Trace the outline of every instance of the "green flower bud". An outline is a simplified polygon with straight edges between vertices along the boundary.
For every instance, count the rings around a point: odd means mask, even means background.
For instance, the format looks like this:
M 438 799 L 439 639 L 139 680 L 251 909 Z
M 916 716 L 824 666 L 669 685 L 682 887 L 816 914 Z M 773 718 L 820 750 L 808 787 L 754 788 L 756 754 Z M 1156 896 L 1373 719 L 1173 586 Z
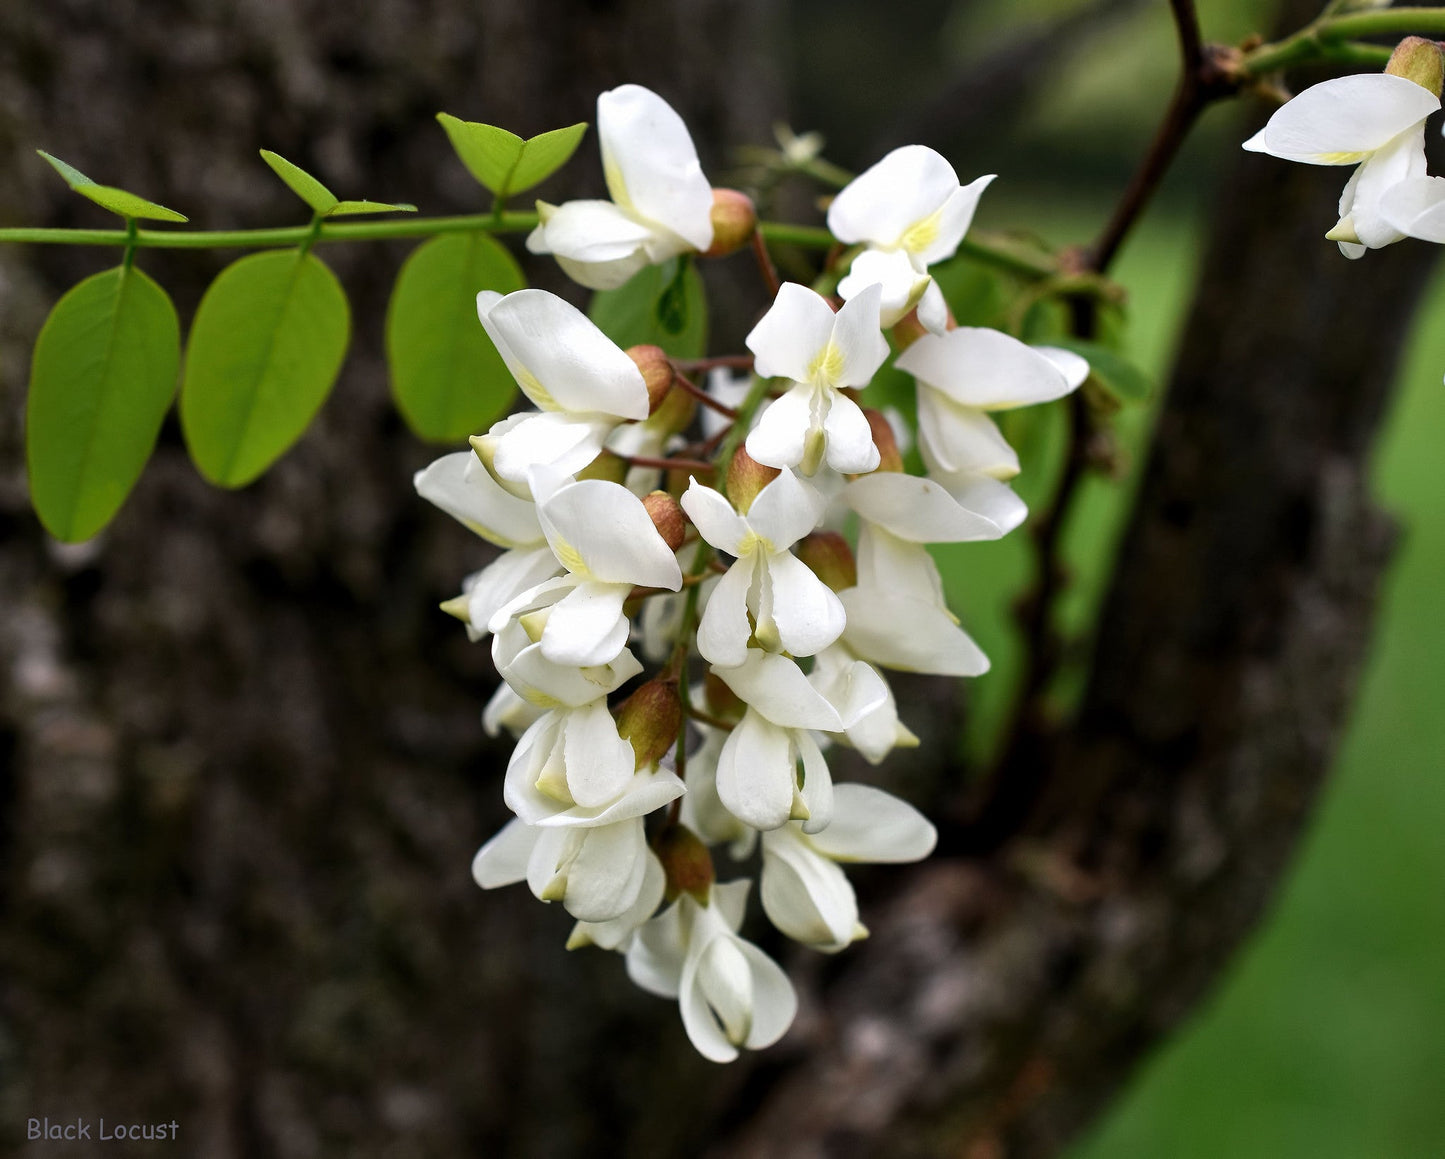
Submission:
M 644 684 L 621 704 L 617 711 L 618 734 L 632 744 L 636 757 L 636 768 L 643 769 L 656 764 L 677 741 L 682 722 L 682 709 L 676 686 L 655 678 Z
M 747 453 L 745 446 L 739 446 L 732 457 L 727 474 L 727 497 L 739 512 L 745 514 L 760 491 L 781 473 L 779 469 L 760 464 Z
M 669 828 L 659 835 L 653 846 L 666 875 L 665 897 L 670 903 L 684 892 L 689 892 L 700 904 L 707 905 L 715 872 L 710 852 L 707 847 L 697 836 L 684 826 L 677 825 Z
M 1442 83 L 1445 79 L 1445 57 L 1439 42 L 1412 36 L 1402 40 L 1393 52 L 1384 70 L 1386 74 L 1398 76 L 1412 81 L 1438 97 L 1442 94 Z
M 756 229 L 757 216 L 754 204 L 748 196 L 736 190 L 715 187 L 713 191 L 713 203 L 711 218 L 714 233 L 712 245 L 703 253 L 704 257 L 714 258 L 728 255 L 740 249 L 750 241 Z

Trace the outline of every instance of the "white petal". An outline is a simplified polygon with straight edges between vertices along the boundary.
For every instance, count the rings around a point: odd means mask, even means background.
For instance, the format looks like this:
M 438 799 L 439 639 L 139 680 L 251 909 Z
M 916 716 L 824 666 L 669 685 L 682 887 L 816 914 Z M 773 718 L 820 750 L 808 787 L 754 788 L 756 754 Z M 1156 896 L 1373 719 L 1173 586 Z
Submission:
M 787 728 L 841 731 L 842 723 L 835 709 L 808 681 L 797 664 L 790 658 L 750 648 L 744 662 L 734 667 L 714 667 L 713 672 L 749 706 L 774 724 Z
M 809 433 L 815 428 L 813 404 L 818 388 L 806 383 L 797 383 L 763 410 L 752 430 L 748 433 L 745 444 L 748 454 L 759 463 L 773 467 L 788 468 L 800 466 L 805 457 Z
M 797 656 L 812 656 L 835 641 L 842 632 L 845 624 L 845 612 L 836 594 L 809 568 L 789 552 L 783 551 L 768 556 L 764 563 L 771 600 L 771 613 L 783 650 Z
M 414 476 L 414 485 L 419 495 L 435 505 L 479 535 L 504 548 L 535 545 L 542 538 L 534 504 L 504 491 L 491 477 L 471 451 L 453 453 L 438 459 Z
M 520 649 L 510 660 L 496 648 L 508 628 L 494 639 L 494 661 L 504 677 L 525 696 L 537 703 L 537 695 L 529 695 L 529 691 L 558 704 L 569 707 L 582 707 L 604 697 L 643 669 L 631 652 L 624 650 L 617 658 L 605 665 L 584 669 L 569 665 L 560 665 L 546 659 L 539 644 Z M 526 635 L 518 624 L 515 631 Z
M 557 264 L 572 281 L 592 290 L 614 290 L 624 285 L 641 270 L 652 263 L 649 252 L 646 248 L 640 248 L 627 256 L 604 262 L 584 262 L 558 255 Z
M 941 577 L 927 547 L 905 541 L 874 524 L 863 522 L 860 527 L 856 557 L 858 586 L 878 592 L 908 597 L 943 608 L 945 603 Z
M 822 949 L 835 952 L 850 943 L 859 919 L 855 894 L 843 871 L 831 860 L 815 852 L 793 824 L 764 834 L 760 897 L 768 920 L 789 938 Z
M 597 412 L 637 420 L 648 418 L 650 406 L 645 383 L 636 364 L 575 306 L 544 290 L 522 289 L 495 301 L 495 294 L 483 304 L 484 291 L 478 298 L 479 317 L 523 390 L 539 407 L 580 413 Z
M 632 590 L 630 584 L 606 584 L 585 582 L 577 585 L 569 594 L 553 605 L 540 641 L 543 656 L 554 663 L 565 666 L 590 667 L 606 664 L 616 657 L 626 645 L 631 625 L 622 611 L 624 602 Z
M 519 738 L 540 716 L 542 711 L 518 695 L 510 686 L 504 682 L 499 684 L 484 710 L 482 719 L 484 730 L 489 737 L 499 737 L 503 728 Z
M 1359 242 L 1370 248 L 1379 248 L 1399 240 L 1404 236 L 1403 232 L 1393 227 L 1381 210 L 1381 200 L 1391 188 L 1402 182 L 1425 177 L 1424 126 L 1421 124 L 1401 135 L 1362 164 L 1358 170 L 1353 202 L 1350 212 Z
M 997 176 L 990 174 L 978 178 L 969 184 L 954 190 L 944 205 L 934 226 L 934 237 L 913 248 L 914 255 L 922 264 L 929 266 L 953 256 L 972 221 L 982 194 Z
M 787 468 L 783 468 L 780 474 L 759 492 L 748 512 L 747 521 L 752 531 L 767 541 L 773 551 L 785 550 L 816 527 L 826 509 L 826 501 L 818 491 Z
M 661 808 L 685 793 L 686 787 L 671 769 L 660 767 L 635 772 L 624 791 L 612 801 L 600 807 L 575 806 L 540 818 L 536 823 L 539 828 L 582 829 L 615 824 L 620 821 L 644 816 Z
M 659 223 L 700 251 L 712 245 L 712 189 L 701 168 L 693 142 L 682 119 L 661 97 L 640 85 L 628 84 L 602 93 L 598 99 L 598 132 L 608 187 L 614 201 L 653 222 Z
M 740 1052 L 729 1041 L 710 1010 L 697 978 L 697 969 L 700 956 L 689 953 L 679 986 L 679 1007 L 684 1027 L 695 1049 L 711 1062 L 726 1063 L 735 1060 Z
M 527 825 L 532 826 L 563 808 L 565 803 L 540 791 L 536 785 L 549 773 L 553 779 L 564 774 L 562 740 L 563 713 L 549 710 L 525 731 L 510 755 L 504 779 L 504 803 Z
M 983 410 L 958 404 L 939 391 L 920 385 L 917 396 L 918 431 L 920 447 L 925 459 L 945 470 L 987 475 L 999 479 L 1011 478 L 1020 472 L 1017 454 L 1004 438 L 997 426 Z
M 755 372 L 764 377 L 781 377 L 800 382 L 810 382 L 814 373 L 814 363 L 826 350 L 833 337 L 836 316 L 826 300 L 809 288 L 794 282 L 785 282 L 781 286 L 773 304 L 745 339 L 745 345 L 755 356 Z
M 694 986 L 731 1045 L 739 1046 L 746 1042 L 751 1029 L 753 1000 L 752 972 L 748 962 L 739 948 L 740 939 L 722 934 L 711 939 L 698 956 Z M 691 1021 L 700 1011 L 695 1004 L 689 1003 L 683 1007 L 684 1024 L 690 1036 L 696 1037 Z
M 883 706 L 889 699 L 890 691 L 885 680 L 870 664 L 860 659 L 853 662 L 850 666 L 841 698 L 832 701 L 837 709 L 845 729 L 850 728 L 870 713 Z
M 1445 242 L 1445 177 L 1416 177 L 1398 183 L 1384 193 L 1380 201 L 1381 216 L 1395 229 L 1408 236 L 1435 243 Z
M 885 247 L 896 246 L 911 227 L 943 209 L 960 185 L 956 173 L 946 159 L 927 146 L 909 145 L 892 151 L 839 192 L 829 207 L 827 221 L 830 231 L 843 242 L 872 242 Z
M 483 845 L 475 856 L 472 865 L 472 874 L 478 885 L 486 890 L 526 880 L 528 862 L 540 832 L 515 818 Z
M 847 300 L 851 300 L 875 283 L 881 286 L 880 313 L 880 326 L 890 327 L 917 305 L 933 283 L 929 275 L 918 270 L 909 255 L 902 250 L 866 249 L 855 257 L 846 276 L 839 282 L 838 293 Z
M 629 978 L 641 988 L 664 998 L 676 998 L 685 959 L 686 949 L 681 932 L 680 911 L 682 904 L 693 904 L 689 901 L 679 901 L 641 926 L 627 950 L 626 963 Z
M 879 464 L 880 457 L 869 423 L 861 408 L 849 397 L 833 390 L 824 426 L 827 437 L 826 458 L 829 467 L 841 474 L 859 474 L 875 471 Z
M 567 787 L 577 804 L 588 808 L 606 805 L 615 801 L 632 779 L 636 763 L 635 752 L 631 743 L 619 736 L 616 723 L 603 700 L 567 713 L 564 726 Z
M 1048 359 L 1063 373 L 1071 390 L 1081 386 L 1086 380 L 1090 372 L 1090 366 L 1086 359 L 1072 350 L 1044 345 L 1036 345 L 1032 348 Z
M 808 815 L 801 825 L 802 832 L 812 834 L 824 829 L 830 824 L 833 806 L 833 787 L 830 770 L 817 743 L 809 733 L 800 731 L 796 735 L 796 741 L 803 768 L 803 781 L 798 794 Z
M 502 608 L 558 573 L 560 568 L 550 548 L 544 544 L 540 547 L 506 551 L 478 574 L 467 592 L 469 618 L 473 627 L 480 631 L 490 631 L 490 623 Z
M 741 821 L 759 830 L 773 829 L 787 822 L 792 810 L 796 778 L 789 735 L 785 730 L 765 720 L 759 712 L 749 710 L 729 735 L 719 756 L 717 772 L 717 791 L 723 806 Z
M 737 555 L 742 541 L 748 532 L 748 525 L 728 501 L 718 491 L 699 483 L 694 477 L 680 500 L 680 504 L 703 538 L 712 546 L 731 555 Z
M 946 332 L 949 312 L 945 298 L 936 281 L 930 279 L 929 283 L 919 300 L 916 309 L 918 321 L 929 331 L 934 334 L 942 334 Z
M 852 482 L 844 489 L 842 500 L 865 520 L 883 527 L 901 539 L 918 543 L 969 542 L 1000 538 L 1005 530 L 992 520 L 963 507 L 943 486 L 931 480 L 896 472 L 876 472 Z
M 989 670 L 988 658 L 945 610 L 934 603 L 891 591 L 856 587 L 838 593 L 848 615 L 844 638 L 852 651 L 871 662 L 891 669 L 937 675 L 978 676 Z
M 568 948 L 578 945 L 594 944 L 604 949 L 617 949 L 645 922 L 649 919 L 663 900 L 665 892 L 665 873 L 658 858 L 650 849 L 645 849 L 643 859 L 643 877 L 637 900 L 623 913 L 616 918 L 603 922 L 578 922 L 568 942 Z
M 741 664 L 746 658 L 752 629 L 748 619 L 746 600 L 755 568 L 755 560 L 751 556 L 735 561 L 713 588 L 698 625 L 696 636 L 698 652 L 713 665 L 727 666 Z
M 544 411 L 521 416 L 521 421 L 503 420 L 509 425 L 502 434 L 488 436 L 495 439 L 493 465 L 499 477 L 516 482 L 525 482 L 530 472 L 540 465 L 549 467 L 567 476 L 582 469 L 598 455 L 615 423 L 610 417 L 595 415 L 577 416 L 566 412 Z
M 753 996 L 752 1027 L 745 1044 L 748 1049 L 759 1050 L 772 1045 L 784 1035 L 794 1020 L 797 1009 L 796 993 L 785 972 L 758 947 L 747 941 L 740 941 L 739 945 L 752 970 Z
M 1027 519 L 1028 508 L 1007 484 L 988 476 L 960 472 L 939 474 L 936 479 L 948 489 L 961 506 L 978 514 L 996 524 L 1004 535 L 1022 524 Z
M 620 583 L 679 590 L 683 579 L 674 553 L 662 539 L 641 500 L 620 484 L 591 478 L 564 486 L 538 507 L 539 518 L 556 555 L 572 572 L 605 583 Z
M 865 387 L 889 355 L 889 346 L 880 329 L 881 287 L 869 286 L 846 301 L 835 317 L 831 338 L 842 368 L 829 377 L 828 386 L 837 387 Z
M 547 207 L 543 214 L 544 220 L 527 240 L 527 248 L 531 253 L 554 254 L 584 263 L 609 263 L 630 257 L 650 239 L 652 232 L 647 226 L 638 222 L 611 202 L 600 200 L 569 201 L 558 207 Z
M 897 358 L 895 365 L 962 405 L 987 410 L 1004 409 L 1050 401 L 1068 394 L 1074 388 L 1056 364 L 1039 352 L 1005 333 L 987 328 L 961 327 L 941 335 L 927 334 L 917 340 Z
M 599 922 L 617 918 L 636 902 L 645 876 L 646 845 L 642 820 L 635 818 L 619 823 L 585 830 L 576 856 L 566 868 L 566 891 L 562 904 L 572 916 L 582 921 Z
M 745 915 L 746 903 L 751 884 L 749 879 L 743 878 L 732 881 L 714 884 L 710 901 L 711 908 L 715 910 L 731 931 L 736 932 L 740 927 Z
M 936 829 L 915 807 L 875 787 L 851 783 L 836 786 L 833 820 L 828 829 L 809 838 L 814 847 L 834 860 L 875 863 L 897 863 L 918 861 L 929 855 L 936 842 Z
M 1379 73 L 1339 77 L 1310 87 L 1275 112 L 1262 132 L 1245 144 L 1245 148 L 1296 161 L 1314 164 L 1355 164 L 1441 107 L 1439 99 L 1417 84 L 1402 77 Z

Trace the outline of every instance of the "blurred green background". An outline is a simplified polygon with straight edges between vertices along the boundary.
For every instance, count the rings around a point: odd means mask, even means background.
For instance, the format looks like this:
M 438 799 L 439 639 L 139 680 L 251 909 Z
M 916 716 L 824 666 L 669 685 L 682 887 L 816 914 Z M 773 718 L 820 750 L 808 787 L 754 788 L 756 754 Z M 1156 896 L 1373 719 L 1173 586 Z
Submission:
M 1218 992 L 1146 1067 L 1071 1159 L 1433 1159 L 1445 1153 L 1445 716 L 1445 599 L 1445 474 L 1438 448 L 1445 436 L 1445 279 L 1442 275 L 1426 299 L 1375 465 L 1376 493 L 1403 528 L 1384 596 L 1370 663 L 1339 763 L 1274 911 L 1225 977 Z M 997 2 L 920 5 L 939 30 L 932 52 L 897 76 L 897 103 L 882 111 L 827 63 L 849 59 L 841 43 L 812 42 L 813 103 L 800 96 L 797 128 L 822 128 L 838 161 L 860 167 L 896 143 L 889 135 L 914 116 L 922 139 L 953 158 L 965 182 L 980 172 L 999 171 L 978 219 L 983 227 L 1028 229 L 1056 243 L 1085 242 L 1099 229 L 1167 98 L 1177 59 L 1165 3 Z M 1157 378 L 1166 377 L 1216 184 L 1215 160 L 1262 110 L 1218 109 L 1207 117 L 1113 273 L 1130 292 L 1128 352 Z M 975 756 L 987 752 L 1017 672 L 1009 604 L 1030 576 L 1024 536 L 996 543 L 939 548 L 951 603 L 995 661 L 994 672 L 971 687 L 968 746 Z M 1075 578 L 1064 613 L 1072 628 L 1086 624 L 1103 585 L 1133 475 L 1116 482 L 1093 479 L 1067 535 Z M 1033 46 L 1015 61 L 1048 74 L 1017 94 L 1006 133 L 992 104 L 977 123 L 966 108 L 969 71 L 1009 73 L 1008 42 Z M 825 27 L 844 28 L 902 59 L 919 26 L 851 3 L 833 3 Z M 1267 28 L 1272 5 L 1246 0 L 1200 4 L 1207 39 L 1228 42 Z M 1049 488 L 1055 437 L 1047 419 L 1027 437 L 1019 491 L 1034 504 Z M 1128 465 L 1137 472 L 1148 414 L 1124 413 L 1119 429 Z M 1048 41 L 1048 29 L 1087 11 L 1059 44 Z M 803 2 L 796 18 L 808 22 L 823 6 Z M 1319 180 L 1337 183 L 1342 175 L 1321 169 Z

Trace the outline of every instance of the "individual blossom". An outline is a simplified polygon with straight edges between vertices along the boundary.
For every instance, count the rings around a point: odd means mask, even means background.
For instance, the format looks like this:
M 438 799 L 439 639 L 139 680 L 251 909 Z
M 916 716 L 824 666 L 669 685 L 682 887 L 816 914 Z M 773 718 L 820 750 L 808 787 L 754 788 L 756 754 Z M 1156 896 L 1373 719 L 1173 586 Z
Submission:
M 707 250 L 713 241 L 713 191 L 701 168 L 694 144 L 681 118 L 660 96 L 639 85 L 627 84 L 600 94 L 597 104 L 597 126 L 606 184 L 611 200 L 580 200 L 558 206 L 537 202 L 540 223 L 526 241 L 529 252 L 554 255 L 568 276 L 592 290 L 618 288 L 644 267 L 684 253 Z
M 1424 121 L 1440 107 L 1437 64 L 1434 93 L 1407 77 L 1387 73 L 1354 75 L 1328 80 L 1305 90 L 1275 112 L 1265 127 L 1243 144 L 1245 149 L 1307 164 L 1356 166 L 1339 201 L 1339 222 L 1327 235 L 1347 258 L 1361 258 L 1367 249 L 1380 248 L 1406 236 L 1384 211 L 1384 199 L 1392 186 L 1425 176 Z
M 538 519 L 534 503 L 505 491 L 485 470 L 475 454 L 469 451 L 445 455 L 414 475 L 414 485 L 419 494 L 483 538 L 505 550 L 491 565 L 464 578 L 461 602 L 446 607 L 465 620 L 469 637 L 476 641 L 486 634 L 491 617 L 508 602 L 562 570 Z
M 635 903 L 615 918 L 599 922 L 577 921 L 565 945 L 569 950 L 591 945 L 608 950 L 625 951 L 637 929 L 654 915 L 665 898 L 666 880 L 663 868 L 655 853 L 650 848 L 645 851 L 642 884 Z
M 798 819 L 810 833 L 828 826 L 833 802 L 831 774 L 812 730 L 840 733 L 856 716 L 877 707 L 877 698 L 860 698 L 848 706 L 851 715 L 845 716 L 813 686 L 793 659 L 752 648 L 742 664 L 727 668 L 711 669 L 746 706 L 741 719 L 728 735 L 716 761 L 716 786 L 719 800 L 730 813 L 754 829 L 769 830 Z
M 880 459 L 866 418 L 858 404 L 842 392 L 845 387 L 865 387 L 888 356 L 888 345 L 879 328 L 879 305 L 882 288 L 874 284 L 860 290 L 835 314 L 825 299 L 807 287 L 791 282 L 782 285 L 772 306 L 746 338 L 746 345 L 754 352 L 756 374 L 791 379 L 794 385 L 768 407 L 745 440 L 749 454 L 758 462 L 775 467 L 796 467 L 805 475 L 813 475 L 823 460 L 836 472 L 856 474 L 875 470 Z
M 494 632 L 509 618 L 526 615 L 539 622 L 545 609 L 545 624 L 538 637 L 543 656 L 554 663 L 584 667 L 607 663 L 625 647 L 631 625 L 622 607 L 635 586 L 679 591 L 683 580 L 677 559 L 657 529 L 642 500 L 620 484 L 601 480 L 561 481 L 541 467 L 531 472 L 532 488 L 538 493 L 537 516 L 551 550 L 568 574 L 543 581 L 494 613 L 490 627 Z
M 926 460 L 944 473 L 969 473 L 1004 480 L 1019 474 L 1018 457 L 987 413 L 1046 402 L 1068 394 L 1080 384 L 1045 354 L 1001 332 L 987 328 L 961 327 L 940 334 L 925 334 L 898 356 L 895 365 L 918 380 L 918 428 L 920 448 Z
M 895 149 L 841 190 L 829 208 L 826 224 L 835 237 L 846 243 L 865 243 L 866 247 L 853 261 L 848 275 L 838 284 L 839 294 L 850 300 L 874 283 L 882 285 L 882 325 L 889 328 L 916 307 L 919 321 L 929 330 L 941 334 L 947 322 L 947 308 L 942 293 L 927 270 L 932 265 L 953 256 L 969 227 L 982 194 L 995 175 L 981 177 L 964 187 L 946 158 L 926 146 L 912 145 Z
M 838 637 L 845 622 L 839 598 L 787 549 L 815 527 L 825 505 L 821 496 L 787 468 L 761 489 L 742 515 L 720 493 L 693 480 L 680 502 L 705 541 L 736 559 L 712 591 L 697 629 L 697 648 L 704 658 L 719 666 L 739 665 L 747 656 L 750 637 L 766 648 L 804 657 L 815 654 Z
M 796 994 L 785 972 L 760 949 L 736 934 L 743 918 L 748 881 L 711 884 L 704 901 L 684 891 L 670 907 L 638 929 L 627 948 L 627 972 L 638 986 L 662 997 L 678 999 L 683 1025 L 696 1050 L 709 1060 L 721 1063 L 735 1060 L 740 1048 L 761 1049 L 774 1044 L 790 1027 L 797 1010 Z
M 788 937 L 827 952 L 836 952 L 868 933 L 859 921 L 856 896 L 839 863 L 903 863 L 921 860 L 931 852 L 936 842 L 936 830 L 914 807 L 879 789 L 856 783 L 836 787 L 832 821 L 826 829 L 811 835 L 795 822 L 763 834 L 760 897 L 769 921 Z
M 489 290 L 477 295 L 478 313 L 483 325 L 525 396 L 541 409 L 507 417 L 471 441 L 484 465 L 504 488 L 527 497 L 528 472 L 542 465 L 561 475 L 574 475 L 598 456 L 612 430 L 625 420 L 646 420 L 651 404 L 644 378 L 636 363 L 581 312 L 557 296 L 541 290 L 527 288 L 504 296 Z

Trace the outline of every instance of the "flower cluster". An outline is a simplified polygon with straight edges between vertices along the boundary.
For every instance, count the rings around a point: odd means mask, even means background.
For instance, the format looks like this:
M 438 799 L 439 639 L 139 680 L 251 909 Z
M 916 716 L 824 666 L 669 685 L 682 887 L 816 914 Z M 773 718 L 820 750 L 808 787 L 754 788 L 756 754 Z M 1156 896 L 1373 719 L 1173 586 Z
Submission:
M 1007 483 L 1020 466 L 989 412 L 1056 399 L 1079 387 L 1089 368 L 1076 354 L 1034 348 L 998 331 L 954 326 L 928 267 L 955 252 L 989 177 L 964 186 L 937 152 L 914 145 L 891 153 L 836 196 L 827 219 L 839 241 L 860 243 L 835 302 L 800 284 L 786 283 L 746 339 L 754 373 L 740 383 L 719 369 L 705 389 L 688 381 L 656 347 L 619 348 L 578 309 L 540 289 L 477 296 L 479 319 L 534 409 L 510 416 L 416 475 L 418 492 L 504 551 L 445 605 L 478 641 L 488 636 L 502 684 L 483 716 L 487 730 L 516 734 L 503 791 L 515 818 L 477 852 L 473 875 L 486 888 L 524 881 L 540 900 L 558 902 L 577 921 L 568 944 L 619 951 L 638 986 L 678 1001 L 686 1031 L 701 1054 L 721 1062 L 775 1042 L 791 1024 L 797 999 L 785 972 L 741 934 L 749 877 L 717 882 L 713 847 L 757 871 L 762 910 L 783 935 L 830 953 L 866 934 L 844 864 L 918 861 L 933 849 L 935 829 L 913 806 L 873 786 L 833 783 L 829 750 L 850 746 L 872 765 L 917 739 L 902 720 L 886 671 L 975 676 L 989 663 L 947 607 L 928 544 L 995 540 L 1020 524 L 1026 511 Z M 737 204 L 709 189 L 682 121 L 655 93 L 628 85 L 598 99 L 599 128 L 610 200 L 541 207 L 541 224 L 527 243 L 588 287 L 613 287 L 646 264 L 715 246 L 711 213 Z M 921 326 L 895 333 L 896 366 L 918 380 L 917 432 L 866 404 L 869 384 L 891 356 L 885 331 L 914 310 Z M 904 471 L 904 449 L 916 439 L 925 473 Z
M 1441 107 L 1442 51 L 1438 43 L 1411 36 L 1399 45 L 1383 73 L 1343 76 L 1312 86 L 1278 109 L 1261 131 L 1244 143 L 1245 149 L 1307 164 L 1356 166 L 1340 198 L 1338 223 L 1326 234 L 1348 258 L 1361 258 L 1367 249 L 1381 248 L 1408 236 L 1434 242 L 1445 242 L 1445 178 L 1427 176 L 1424 121 Z

